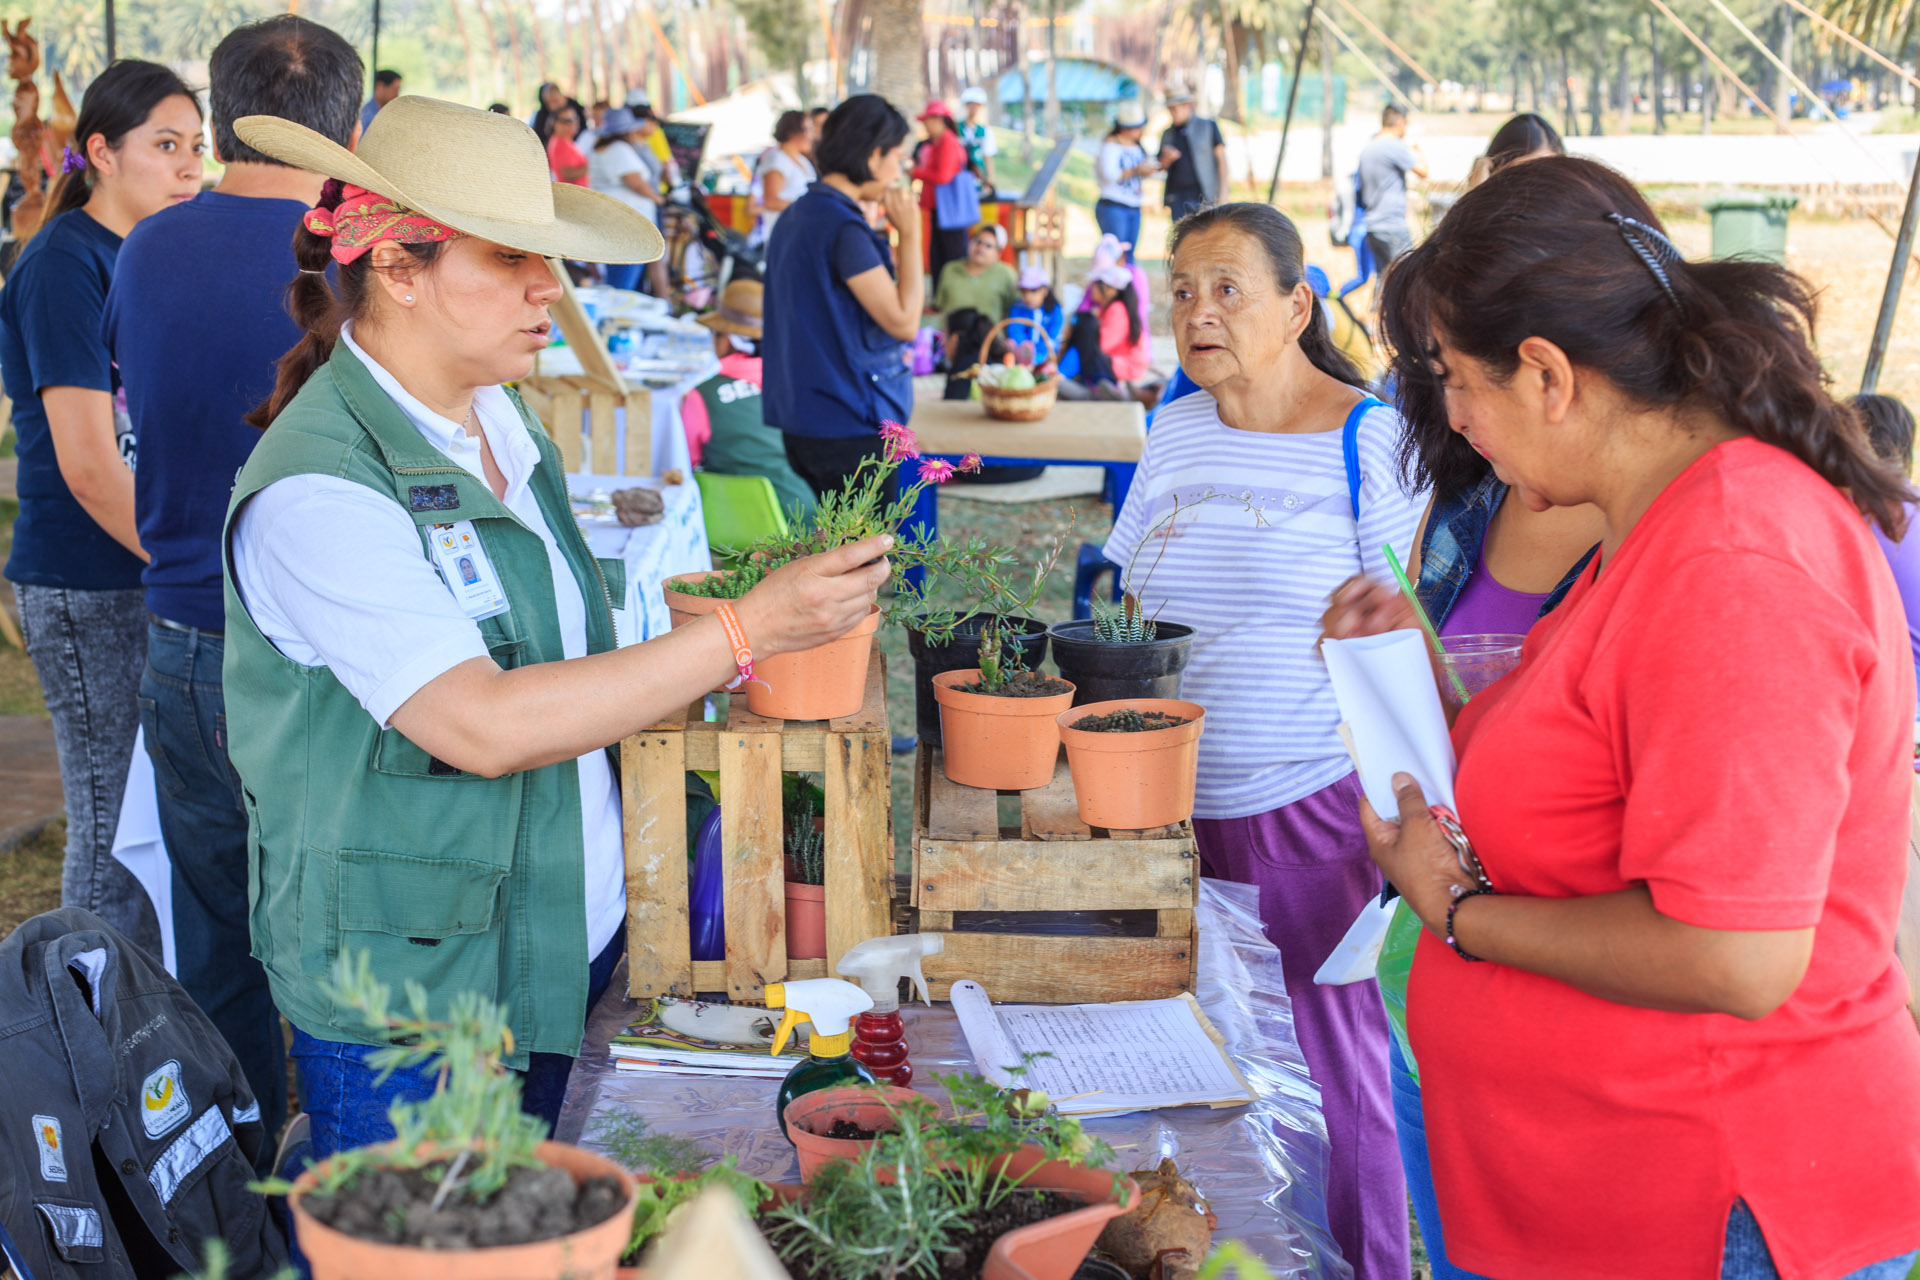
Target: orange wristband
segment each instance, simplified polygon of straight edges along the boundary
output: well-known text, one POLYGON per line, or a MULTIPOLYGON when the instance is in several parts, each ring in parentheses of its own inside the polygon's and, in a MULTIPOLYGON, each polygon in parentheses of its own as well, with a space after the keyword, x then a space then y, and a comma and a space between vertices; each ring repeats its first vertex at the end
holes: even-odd
POLYGON ((753 656, 743 628, 732 605, 724 602, 716 608, 716 613, 726 633, 739 674, 725 687, 732 690, 753 677, 753 656))

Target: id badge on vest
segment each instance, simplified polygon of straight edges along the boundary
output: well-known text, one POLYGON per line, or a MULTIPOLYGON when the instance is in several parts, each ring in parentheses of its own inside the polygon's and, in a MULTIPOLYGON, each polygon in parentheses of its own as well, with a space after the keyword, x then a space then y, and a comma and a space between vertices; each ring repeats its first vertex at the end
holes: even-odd
POLYGON ((463 611, 474 620, 489 618, 508 611, 509 604, 496 573, 471 521, 431 525, 429 531, 433 554, 441 574, 463 611))

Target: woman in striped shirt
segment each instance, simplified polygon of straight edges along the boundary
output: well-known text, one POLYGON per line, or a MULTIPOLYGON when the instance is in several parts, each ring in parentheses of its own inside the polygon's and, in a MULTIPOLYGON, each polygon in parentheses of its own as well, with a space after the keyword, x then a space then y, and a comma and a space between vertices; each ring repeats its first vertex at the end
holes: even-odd
POLYGON ((1171 247, 1174 331, 1183 370, 1202 389, 1159 409, 1140 470, 1106 548, 1148 616, 1187 623, 1196 631, 1182 694, 1207 707, 1194 826, 1206 874, 1259 887, 1262 922, 1281 952, 1299 1041, 1321 1094, 1332 1152, 1325 1197, 1332 1234, 1360 1280, 1403 1279, 1409 1271, 1406 1191, 1396 1145, 1388 1070, 1388 1027, 1374 983, 1316 987, 1311 978, 1380 883, 1357 818, 1359 787, 1335 731, 1340 716, 1316 647, 1320 617, 1334 588, 1356 573, 1386 576, 1384 544, 1405 558, 1422 508, 1403 488, 1395 455, 1402 422, 1392 409, 1367 395, 1360 372, 1332 345, 1325 317, 1304 276, 1302 242, 1291 221, 1267 205, 1228 203, 1182 220, 1171 247))

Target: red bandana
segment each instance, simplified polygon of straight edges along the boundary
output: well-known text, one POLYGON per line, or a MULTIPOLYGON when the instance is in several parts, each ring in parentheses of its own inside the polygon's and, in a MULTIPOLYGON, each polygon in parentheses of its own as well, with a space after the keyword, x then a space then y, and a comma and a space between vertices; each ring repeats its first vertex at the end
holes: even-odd
POLYGON ((408 244, 448 241, 466 234, 410 210, 390 198, 354 185, 344 185, 339 205, 331 209, 316 207, 304 214, 304 226, 312 233, 334 239, 331 256, 341 264, 349 264, 383 239, 408 244))

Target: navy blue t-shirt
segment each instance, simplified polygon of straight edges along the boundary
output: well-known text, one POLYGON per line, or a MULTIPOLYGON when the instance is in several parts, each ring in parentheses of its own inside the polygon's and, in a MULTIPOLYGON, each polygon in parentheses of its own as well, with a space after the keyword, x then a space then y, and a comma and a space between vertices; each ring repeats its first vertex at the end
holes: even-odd
MULTIPOLYGON (((56 217, 26 245, 0 293, 0 377, 13 404, 20 506, 5 574, 13 582, 37 586, 95 590, 127 589, 140 586, 140 560, 106 533, 76 501, 61 474, 40 392, 53 386, 114 392, 118 385, 108 352, 100 339, 100 322, 122 240, 80 208, 56 217)), ((122 455, 132 462, 133 443, 120 423, 122 455)))
POLYGON ((287 288, 298 272, 291 243, 306 207, 298 201, 207 193, 145 219, 128 235, 106 308, 103 335, 125 385, 129 413, 143 446, 136 478, 136 514, 142 545, 152 559, 144 575, 149 610, 164 618, 207 629, 224 629, 220 537, 232 484, 261 434, 242 419, 268 396, 275 382, 275 362, 303 336, 284 307, 287 288))

